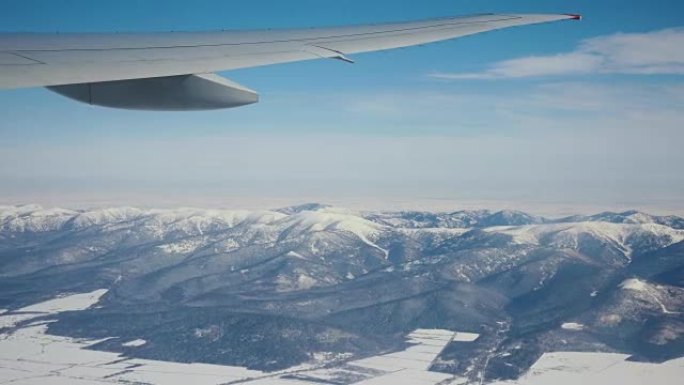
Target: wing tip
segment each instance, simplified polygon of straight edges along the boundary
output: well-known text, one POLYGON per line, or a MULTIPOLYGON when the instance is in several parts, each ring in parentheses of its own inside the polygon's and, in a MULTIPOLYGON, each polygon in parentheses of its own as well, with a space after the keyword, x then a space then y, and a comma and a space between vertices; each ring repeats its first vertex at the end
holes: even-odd
POLYGON ((565 14, 565 16, 567 16, 572 20, 582 20, 583 18, 583 16, 579 14, 565 14))

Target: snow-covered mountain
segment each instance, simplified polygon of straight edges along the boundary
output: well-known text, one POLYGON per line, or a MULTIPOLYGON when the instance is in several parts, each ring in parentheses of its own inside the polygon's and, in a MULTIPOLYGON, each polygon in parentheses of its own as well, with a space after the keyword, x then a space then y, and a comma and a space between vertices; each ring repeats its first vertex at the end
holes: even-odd
POLYGON ((495 212, 487 210, 472 210, 470 211, 460 211, 449 213, 411 212, 396 212, 366 213, 365 217, 373 221, 394 227, 407 228, 480 228, 496 226, 519 225, 524 225, 544 223, 548 221, 547 219, 517 211, 506 210, 495 212))
POLYGON ((684 229, 684 218, 673 216, 657 216, 651 215, 637 211, 627 211, 622 213, 606 212, 590 216, 573 216, 561 219, 562 222, 608 222, 615 223, 638 224, 645 224, 647 223, 658 224, 677 229, 684 229))
POLYGON ((76 210, 27 206, 0 206, 0 308, 14 309, 68 292, 86 292, 107 287, 108 291, 97 309, 60 314, 60 321, 49 325, 50 333, 91 338, 118 337, 101 342, 97 348, 145 358, 238 365, 265 370, 280 369, 307 361, 315 353, 328 352, 357 358, 403 348, 405 335, 416 329, 429 328, 469 331, 482 336, 466 347, 454 341, 443 352, 432 369, 472 377, 484 370, 487 379, 517 378, 545 352, 563 350, 622 352, 643 360, 663 360, 684 355, 684 219, 629 212, 551 219, 515 211, 395 212, 356 212, 319 204, 304 205, 266 211, 120 208, 76 210), (122 345, 122 341, 147 340, 145 345, 122 345))

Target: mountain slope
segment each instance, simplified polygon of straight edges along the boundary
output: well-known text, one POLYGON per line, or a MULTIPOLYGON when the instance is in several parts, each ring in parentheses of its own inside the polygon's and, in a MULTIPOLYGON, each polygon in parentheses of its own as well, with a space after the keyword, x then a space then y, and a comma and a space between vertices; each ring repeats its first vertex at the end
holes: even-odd
POLYGON ((97 309, 61 314, 59 322, 50 324, 50 332, 68 336, 94 338, 116 337, 101 343, 98 348, 146 358, 239 365, 268 370, 281 369, 307 361, 316 353, 333 353, 359 357, 405 348, 405 335, 418 328, 432 328, 476 332, 482 337, 468 345, 453 341, 432 368, 477 379, 482 374, 486 380, 516 378, 530 367, 543 352, 563 350, 620 352, 633 355, 633 359, 660 361, 684 355, 684 232, 681 218, 653 216, 632 212, 550 219, 513 211, 399 212, 353 212, 316 203, 268 211, 115 208, 91 210, 45 209, 38 206, 0 206, 0 308, 15 309, 63 293, 110 289, 97 309), (121 347, 121 341, 146 340, 146 345, 121 347))

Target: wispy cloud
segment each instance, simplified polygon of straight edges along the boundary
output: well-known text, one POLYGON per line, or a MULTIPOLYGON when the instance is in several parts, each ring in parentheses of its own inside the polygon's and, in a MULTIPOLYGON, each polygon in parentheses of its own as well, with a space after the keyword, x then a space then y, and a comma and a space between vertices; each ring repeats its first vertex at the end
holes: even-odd
MULTIPOLYGON (((205 205, 209 198, 229 207, 239 201, 262 202, 281 197, 291 200, 332 202, 331 198, 354 200, 399 200, 415 202, 419 199, 443 197, 518 202, 553 201, 592 203, 606 207, 619 202, 637 202, 671 212, 670 208, 683 209, 684 178, 680 166, 684 161, 681 105, 684 101, 684 82, 644 84, 637 81, 619 85, 612 81, 564 82, 533 84, 504 90, 494 84, 435 91, 378 90, 362 95, 357 93, 317 95, 314 106, 303 97, 291 97, 286 107, 296 111, 309 109, 317 114, 305 114, 307 124, 319 130, 291 130, 243 132, 196 129, 189 124, 186 136, 164 135, 164 128, 145 127, 152 134, 132 139, 114 134, 103 141, 100 130, 92 130, 99 135, 10 143, 0 140, 0 202, 45 201, 70 197, 81 203, 101 201, 158 206, 164 201, 185 205, 205 205)), ((288 203, 267 203, 274 207, 288 203)))
POLYGON ((643 33, 623 33, 587 39, 581 42, 574 51, 552 55, 523 57, 499 62, 482 72, 464 73, 437 73, 430 75, 436 78, 461 80, 466 79, 491 79, 514 78, 543 77, 569 75, 602 74, 684 74, 684 28, 675 28, 643 33))

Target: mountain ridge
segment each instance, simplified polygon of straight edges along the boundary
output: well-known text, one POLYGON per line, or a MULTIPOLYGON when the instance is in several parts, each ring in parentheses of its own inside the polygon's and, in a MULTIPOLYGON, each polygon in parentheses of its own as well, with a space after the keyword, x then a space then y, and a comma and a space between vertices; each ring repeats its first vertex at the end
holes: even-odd
POLYGON ((109 289, 97 309, 61 314, 58 322, 49 325, 50 333, 81 338, 116 337, 97 345, 97 349, 121 351, 121 341, 146 340, 147 345, 123 347, 132 356, 190 362, 222 363, 273 370, 303 363, 314 351, 363 357, 402 348, 406 334, 421 328, 447 329, 478 333, 481 338, 467 346, 455 341, 447 346, 432 369, 478 379, 481 372, 486 380, 513 379, 525 372, 545 351, 604 351, 631 354, 635 360, 661 361, 684 355, 684 233, 678 216, 659 217, 633 211, 550 219, 515 211, 393 212, 352 211, 320 204, 305 205, 264 211, 231 210, 114 208, 91 210, 44 209, 39 206, 0 206, 0 308, 14 309, 62 293, 109 289), (198 338, 193 330, 208 330, 213 338, 198 338), (171 354, 189 343, 194 347, 185 354, 171 354), (263 339, 278 341, 278 348, 262 343, 263 339))
POLYGON ((593 215, 575 215, 552 219, 513 210, 494 211, 485 209, 447 212, 419 211, 351 211, 324 204, 310 203, 269 210, 242 210, 187 208, 167 209, 142 209, 124 206, 83 210, 74 210, 55 207, 46 209, 36 204, 14 206, 8 205, 0 205, 0 231, 46 231, 55 230, 70 222, 76 228, 106 223, 113 223, 138 219, 146 217, 156 217, 167 222, 177 219, 204 218, 224 221, 228 224, 237 219, 245 219, 249 216, 257 217, 261 215, 281 216, 290 216, 310 212, 343 214, 360 217, 376 223, 392 227, 413 228, 481 228, 501 226, 517 226, 537 224, 600 222, 632 224, 658 224, 676 229, 684 229, 684 218, 676 216, 657 216, 634 210, 619 212, 604 212, 593 215))

